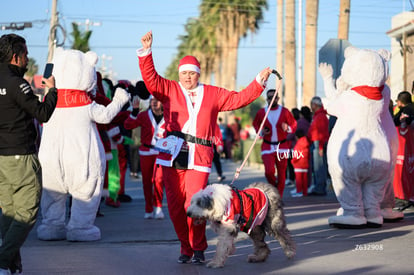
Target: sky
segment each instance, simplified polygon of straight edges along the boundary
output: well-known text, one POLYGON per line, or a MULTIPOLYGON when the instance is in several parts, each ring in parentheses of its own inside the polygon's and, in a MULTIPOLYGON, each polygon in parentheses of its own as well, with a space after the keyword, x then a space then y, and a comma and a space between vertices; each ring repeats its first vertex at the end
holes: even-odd
MULTIPOLYGON (((188 19, 198 17, 200 0, 155 0, 151 1, 135 0, 58 0, 59 24, 67 33, 64 41, 62 31, 58 32, 58 43, 63 43, 63 47, 68 48, 72 45, 72 22, 78 22, 82 31, 88 28, 93 31, 90 40, 90 48, 97 53, 100 58, 97 68, 106 67, 114 73, 114 80, 127 79, 134 83, 141 78, 135 50, 141 46, 140 37, 151 29, 153 33, 153 53, 156 69, 162 76, 176 53, 180 35, 185 35, 184 27, 188 19), (94 24, 85 24, 88 20, 94 24)), ((360 48, 378 49, 382 48, 390 50, 391 39, 385 33, 391 29, 391 20, 393 16, 404 11, 411 11, 412 7, 409 0, 351 0, 351 11, 349 35, 349 43, 360 48)), ((0 0, 0 26, 12 23, 32 22, 33 27, 18 31, 0 30, 0 35, 13 32, 26 38, 30 57, 34 58, 39 66, 40 75, 47 61, 49 25, 52 0, 0 0)), ((264 14, 264 18, 255 34, 249 34, 240 41, 237 78, 237 89, 248 85, 261 70, 266 67, 276 68, 276 0, 268 1, 268 9, 264 14)), ((339 6, 340 0, 319 0, 318 35, 318 50, 329 40, 337 37, 339 6)), ((318 76, 317 95, 323 94, 321 81, 318 76)), ((302 0, 303 15, 304 17, 306 0, 302 0)), ((296 0, 296 9, 299 9, 300 0, 296 0)), ((305 22, 303 17, 303 31, 305 22)))

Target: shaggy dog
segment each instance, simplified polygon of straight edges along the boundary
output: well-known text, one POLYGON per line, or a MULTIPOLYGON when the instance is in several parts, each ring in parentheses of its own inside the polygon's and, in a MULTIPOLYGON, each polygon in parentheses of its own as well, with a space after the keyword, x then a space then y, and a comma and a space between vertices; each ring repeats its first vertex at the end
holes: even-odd
POLYGON ((223 267, 227 257, 235 251, 234 241, 238 234, 239 230, 246 232, 252 240, 254 245, 254 254, 248 255, 247 262, 262 262, 266 260, 270 252, 265 240, 266 233, 274 237, 280 242, 285 254, 288 258, 292 258, 296 253, 295 244, 286 225, 284 213, 282 206, 282 201, 276 188, 268 183, 253 183, 243 190, 238 190, 227 185, 219 184, 215 184, 209 185, 204 189, 195 194, 192 198, 191 203, 187 210, 187 216, 197 219, 206 219, 210 221, 212 229, 218 234, 218 242, 216 248, 216 253, 214 257, 206 266, 214 268, 223 267))

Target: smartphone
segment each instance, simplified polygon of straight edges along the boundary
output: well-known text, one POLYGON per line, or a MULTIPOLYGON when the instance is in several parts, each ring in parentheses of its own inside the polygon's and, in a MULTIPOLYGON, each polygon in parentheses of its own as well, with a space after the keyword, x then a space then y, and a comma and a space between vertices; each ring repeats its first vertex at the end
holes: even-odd
MULTIPOLYGON (((53 69, 53 65, 54 67, 53 63, 47 63, 45 67, 44 74, 43 72, 43 77, 47 79, 48 78, 52 75, 53 69)), ((43 84, 45 84, 43 80, 42 83, 43 84)))
POLYGON ((43 77, 47 79, 48 78, 52 75, 53 69, 53 65, 54 67, 53 63, 47 63, 45 67, 44 74, 43 72, 43 77))

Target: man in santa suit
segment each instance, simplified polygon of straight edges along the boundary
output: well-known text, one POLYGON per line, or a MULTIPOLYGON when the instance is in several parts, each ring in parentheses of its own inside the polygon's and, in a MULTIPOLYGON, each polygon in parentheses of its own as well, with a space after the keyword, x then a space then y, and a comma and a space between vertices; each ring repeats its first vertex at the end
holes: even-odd
POLYGON ((144 196, 145 200, 145 210, 144 219, 163 219, 164 215, 162 211, 163 187, 161 169, 157 169, 155 164, 156 158, 159 152, 154 149, 157 140, 164 137, 165 129, 165 122, 163 116, 163 110, 161 102, 152 96, 150 103, 150 108, 147 110, 138 114, 139 110, 139 100, 133 101, 133 110, 129 118, 124 123, 125 129, 130 130, 141 126, 140 138, 141 140, 141 146, 139 147, 139 151, 141 166, 144 196))
MULTIPOLYGON (((261 148, 261 154, 265 170, 265 174, 267 181, 278 189, 281 197, 283 196, 285 185, 287 165, 290 152, 291 145, 289 140, 287 140, 287 134, 296 132, 297 123, 291 112, 286 108, 278 104, 279 97, 278 93, 273 103, 270 107, 269 113, 264 124, 263 129, 260 134, 263 138, 263 142, 261 148), (277 180, 275 174, 275 165, 277 169, 277 180)), ((267 111, 270 106, 266 106, 258 111, 253 122, 253 126, 257 133, 267 111)), ((270 88, 267 92, 267 102, 270 104, 273 97, 276 91, 270 88)))
POLYGON ((200 71, 200 64, 194 56, 186 56, 179 62, 179 82, 163 78, 155 71, 151 48, 153 39, 151 30, 141 38, 142 48, 137 51, 141 74, 148 90, 153 96, 162 102, 164 109, 164 117, 166 125, 166 138, 159 141, 156 145, 160 151, 156 163, 161 165, 169 212, 172 221, 177 235, 181 243, 181 254, 177 262, 199 264, 204 261, 204 252, 207 247, 205 232, 205 223, 196 223, 186 215, 186 210, 190 203, 192 196, 207 185, 209 174, 211 170, 213 155, 212 143, 218 114, 221 111, 228 111, 243 107, 255 100, 261 94, 272 71, 270 68, 264 68, 246 88, 239 92, 226 90, 226 89, 199 83, 200 71))

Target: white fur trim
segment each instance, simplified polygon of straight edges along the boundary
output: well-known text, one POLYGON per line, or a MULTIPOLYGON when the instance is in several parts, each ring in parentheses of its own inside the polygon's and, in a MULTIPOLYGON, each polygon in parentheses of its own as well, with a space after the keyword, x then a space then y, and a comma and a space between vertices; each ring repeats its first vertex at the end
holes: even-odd
POLYGON ((200 68, 198 66, 191 64, 184 64, 179 67, 179 72, 186 71, 192 71, 196 72, 200 74, 200 68))
POLYGON ((144 156, 154 155, 158 155, 159 153, 159 152, 151 148, 149 151, 145 151, 139 150, 139 155, 144 156))
POLYGON ((106 155, 106 160, 112 160, 113 158, 112 152, 110 152, 106 153, 105 157, 106 155))
POLYGON ((111 137, 111 138, 120 133, 120 131, 119 127, 115 127, 107 131, 108 136, 111 137))
POLYGON ((210 173, 211 172, 211 168, 204 166, 202 166, 194 165, 194 170, 202 172, 210 173))
POLYGON ((172 161, 170 160, 164 160, 157 158, 156 160, 156 164, 160 164, 161 166, 172 167, 172 161))
POLYGON ((138 50, 137 48, 136 53, 138 57, 142 57, 148 55, 152 52, 151 48, 146 49, 142 48, 139 49, 138 50))
MULTIPOLYGON (((285 153, 289 153, 289 149, 273 149, 273 151, 271 147, 271 150, 263 150, 261 153, 261 155, 269 154, 278 153, 280 154, 285 153)), ((273 144, 272 146, 274 146, 273 144)))

